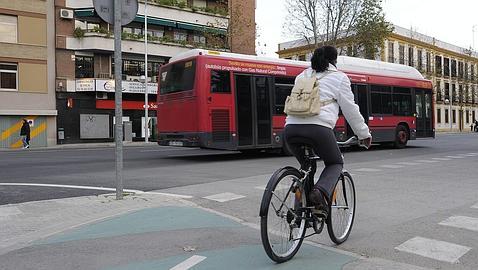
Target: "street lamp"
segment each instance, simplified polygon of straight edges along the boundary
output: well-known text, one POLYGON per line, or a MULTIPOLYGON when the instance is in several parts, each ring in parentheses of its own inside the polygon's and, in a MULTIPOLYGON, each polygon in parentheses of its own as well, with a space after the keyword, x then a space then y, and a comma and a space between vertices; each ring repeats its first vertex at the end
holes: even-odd
POLYGON ((449 116, 450 127, 450 131, 452 131, 452 101, 448 99, 445 99, 444 103, 449 105, 449 115, 450 117, 449 116))

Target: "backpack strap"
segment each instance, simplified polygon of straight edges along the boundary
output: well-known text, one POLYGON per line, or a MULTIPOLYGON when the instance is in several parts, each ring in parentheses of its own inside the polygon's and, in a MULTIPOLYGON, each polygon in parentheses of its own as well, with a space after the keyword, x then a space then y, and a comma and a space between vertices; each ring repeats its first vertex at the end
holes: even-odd
MULTIPOLYGON (((332 73, 336 71, 334 70, 327 70, 317 78, 316 83, 317 85, 319 82, 319 80, 323 79, 323 78, 332 73)), ((332 99, 328 100, 322 101, 320 103, 322 107, 336 102, 336 99, 332 99)), ((319 85, 316 86, 319 87, 319 85)))

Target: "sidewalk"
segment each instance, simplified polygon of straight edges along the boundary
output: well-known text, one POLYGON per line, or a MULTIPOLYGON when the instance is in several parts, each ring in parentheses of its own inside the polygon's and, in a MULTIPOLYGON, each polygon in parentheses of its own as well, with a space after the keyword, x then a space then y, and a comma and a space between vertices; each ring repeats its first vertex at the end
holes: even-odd
MULTIPOLYGON (((28 151, 42 150, 61 149, 77 149, 100 148, 111 148, 115 147, 115 142, 107 142, 105 143, 89 143, 67 144, 59 144, 51 146, 43 147, 39 147, 29 148, 28 151)), ((123 147, 141 147, 148 146, 153 147, 158 146, 157 142, 148 142, 148 143, 139 141, 141 142, 123 142, 123 147)), ((25 149, 19 148, 20 149, 0 148, 0 152, 3 151, 9 152, 10 151, 25 151, 25 149)))
POLYGON ((257 224, 247 224, 237 218, 199 207, 185 200, 162 195, 145 194, 127 196, 121 201, 115 200, 114 194, 33 202, 0 206, 0 269, 49 269, 101 269, 105 270, 160 269, 230 269, 296 269, 359 270, 372 269, 423 270, 423 268, 376 258, 366 258, 351 253, 305 241, 298 254, 290 262, 278 265, 269 260, 263 249, 257 224))

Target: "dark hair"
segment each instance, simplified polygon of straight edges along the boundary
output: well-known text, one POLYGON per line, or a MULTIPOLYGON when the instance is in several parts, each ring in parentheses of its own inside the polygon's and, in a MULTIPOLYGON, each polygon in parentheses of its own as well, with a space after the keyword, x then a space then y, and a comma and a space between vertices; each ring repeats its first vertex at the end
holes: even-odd
POLYGON ((331 64, 335 66, 337 58, 338 53, 336 48, 332 46, 323 46, 315 50, 311 59, 311 65, 314 70, 318 72, 323 72, 327 70, 329 66, 329 64, 331 64))

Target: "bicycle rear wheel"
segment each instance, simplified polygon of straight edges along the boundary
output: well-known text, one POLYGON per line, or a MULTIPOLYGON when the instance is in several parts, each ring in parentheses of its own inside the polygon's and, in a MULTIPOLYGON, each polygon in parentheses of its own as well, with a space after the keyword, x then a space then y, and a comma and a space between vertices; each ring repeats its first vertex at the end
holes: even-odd
POLYGON ((280 263, 290 260, 298 251, 302 243, 306 229, 305 211, 296 211, 306 206, 306 196, 302 184, 300 183, 301 173, 296 169, 291 167, 287 167, 279 170, 271 177, 263 195, 261 206, 261 237, 264 248, 268 256, 275 262, 280 263))
POLYGON ((330 211, 327 220, 327 229, 331 240, 338 245, 346 241, 351 231, 355 214, 356 196, 354 184, 351 175, 345 171, 337 183, 332 196, 330 211))

